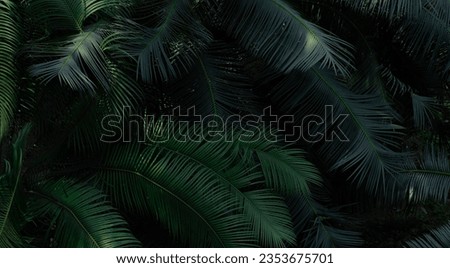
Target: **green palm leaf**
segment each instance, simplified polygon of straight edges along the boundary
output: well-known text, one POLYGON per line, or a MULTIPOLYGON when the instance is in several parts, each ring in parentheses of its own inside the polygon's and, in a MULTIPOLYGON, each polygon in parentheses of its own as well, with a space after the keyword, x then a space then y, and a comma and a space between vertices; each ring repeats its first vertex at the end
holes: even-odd
POLYGON ((322 186, 322 179, 320 173, 314 165, 305 159, 305 155, 302 151, 293 149, 283 148, 265 139, 261 139, 254 142, 243 142, 238 145, 244 151, 243 154, 256 154, 257 161, 254 165, 259 165, 264 175, 266 186, 284 195, 300 194, 306 196, 311 196, 310 186, 322 186))
POLYGON ((236 211, 238 209, 236 201, 223 186, 211 180, 204 168, 199 168, 183 158, 179 159, 171 154, 160 154, 156 148, 149 147, 143 150, 135 145, 115 149, 107 153, 98 174, 97 179, 113 197, 114 202, 134 211, 152 212, 155 217, 169 228, 172 235, 184 243, 188 242, 194 246, 212 246, 219 247, 248 246, 251 240, 248 224, 236 211))
POLYGON ((19 133, 17 138, 13 145, 11 165, 6 161, 6 169, 4 174, 0 176, 0 247, 17 247, 26 245, 20 233, 20 228, 25 223, 23 214, 24 210, 24 200, 22 194, 23 189, 22 180, 22 170, 23 152, 25 145, 26 139, 31 129, 31 125, 26 125, 19 133))
POLYGON ((172 78, 176 78, 183 74, 187 73, 193 65, 197 63, 197 59, 211 39, 210 33, 204 26, 194 19, 189 2, 186 0, 174 0, 168 4, 157 2, 152 5, 154 10, 160 10, 164 14, 162 19, 154 29, 127 19, 124 19, 113 25, 114 31, 107 40, 107 47, 114 51, 119 57, 128 56, 132 57, 137 63, 137 71, 142 80, 146 82, 167 81, 172 78))
MULTIPOLYGON (((398 31, 398 38, 401 38, 405 44, 405 52, 422 57, 428 62, 430 72, 435 72, 436 65, 445 65, 449 60, 448 52, 443 58, 443 53, 449 50, 450 34, 450 16, 448 15, 450 12, 450 3, 445 0, 439 1, 428 1, 424 8, 416 20, 405 20, 398 31)), ((448 74, 443 70, 438 70, 441 72, 441 76, 445 77, 448 74)))
POLYGON ((324 29, 306 20, 295 10, 283 0, 251 0, 247 1, 224 1, 225 9, 225 23, 228 33, 239 40, 244 47, 282 72, 286 73, 296 69, 305 71, 318 64, 322 67, 327 67, 341 74, 348 74, 352 64, 352 57, 350 51, 350 45, 324 29))
MULTIPOLYGON (((404 155, 394 151, 401 136, 401 127, 394 124, 390 113, 390 109, 382 98, 373 89, 367 94, 356 94, 352 92, 341 82, 335 79, 329 72, 314 68, 305 74, 295 73, 291 75, 279 84, 275 90, 275 100, 285 108, 287 114, 295 114, 300 126, 305 115, 313 114, 324 117, 332 114, 324 115, 325 105, 331 105, 334 115, 346 115, 345 121, 339 122, 345 137, 322 137, 325 139, 317 143, 318 153, 329 166, 331 170, 350 171, 350 178, 360 186, 365 186, 370 193, 385 192, 389 184, 395 184, 395 176, 398 172, 404 155)), ((310 131, 324 134, 333 130, 332 119, 328 119, 328 126, 324 124, 310 131)), ((360 84, 356 84, 355 88, 362 90, 367 87, 362 80, 360 84)))
POLYGON ((0 88, 0 142, 8 130, 16 105, 17 77, 16 54, 20 44, 20 28, 19 17, 16 11, 16 4, 11 1, 2 0, 0 3, 0 37, 0 88))
POLYGON ((413 248, 450 248, 450 223, 433 230, 427 234, 423 235, 422 236, 406 242, 406 247, 413 248))
POLYGON ((97 24, 88 30, 68 38, 64 41, 55 43, 48 45, 38 45, 32 48, 32 53, 33 57, 40 57, 57 58, 52 60, 36 64, 31 67, 31 74, 40 79, 43 83, 47 83, 58 77, 60 83, 76 90, 82 90, 95 91, 97 81, 105 89, 109 89, 109 74, 107 70, 106 58, 101 46, 103 39, 101 28, 102 24, 97 24), (92 81, 85 69, 86 67, 97 80, 92 81))
POLYGON ((96 13, 103 11, 110 14, 120 15, 122 9, 129 5, 129 1, 111 0, 30 0, 29 3, 28 9, 33 18, 47 27, 56 30, 70 30, 78 32, 82 31, 86 19, 96 13))
POLYGON ((408 193, 410 200, 417 202, 424 201, 430 198, 441 201, 447 201, 450 188, 450 164, 448 159, 448 155, 445 151, 432 147, 428 147, 423 153, 421 159, 415 161, 405 162, 408 164, 402 172, 402 177, 408 184, 408 193))
POLYGON ((300 240, 300 245, 307 248, 312 247, 312 248, 349 247, 356 247, 362 245, 362 240, 358 232, 343 229, 342 226, 348 224, 348 219, 336 210, 325 207, 310 197, 297 195, 288 199, 288 203, 294 223, 295 230, 300 240), (336 227, 337 224, 342 227, 336 227))
POLYGON ((85 184, 62 179, 58 181, 50 181, 39 185, 29 193, 34 197, 31 206, 32 213, 36 216, 41 217, 45 215, 50 216, 56 227, 55 232, 55 237, 58 247, 100 247, 105 248, 116 247, 120 248, 127 247, 138 247, 140 244, 127 228, 127 224, 119 214, 108 203, 105 196, 99 190, 85 184))
POLYGON ((130 73, 134 73, 128 63, 122 62, 115 63, 111 61, 107 61, 107 67, 110 74, 109 89, 98 96, 99 100, 99 105, 101 105, 108 114, 121 114, 125 106, 131 109, 138 108, 143 98, 143 90, 139 85, 130 75, 130 73))
MULTIPOLYGON (((100 167, 99 180, 111 191, 116 201, 140 211, 150 210, 160 221, 166 225, 175 237, 182 237, 194 245, 204 246, 208 245, 229 247, 259 244, 266 246, 282 246, 295 243, 291 220, 286 206, 282 200, 269 190, 243 190, 252 185, 262 184, 262 175, 237 159, 237 152, 233 143, 219 142, 182 142, 181 137, 173 138, 161 143, 149 144, 140 150, 138 146, 113 150, 105 155, 104 167, 100 167)), ((161 131, 168 126, 163 126, 155 135, 161 131)))
POLYGON ((425 129, 429 128, 432 124, 438 117, 440 109, 440 106, 437 101, 434 97, 426 97, 417 95, 413 93, 411 94, 413 109, 413 115, 415 127, 418 129, 425 129))
POLYGON ((316 198, 323 199, 323 196, 318 196, 310 189, 315 187, 324 190, 324 187, 320 173, 314 165, 305 159, 305 155, 302 151, 279 147, 266 139, 256 142, 238 144, 244 151, 244 155, 251 153, 256 155, 258 165, 261 167, 265 180, 267 186, 288 197, 288 204, 294 223, 294 227, 299 238, 300 236, 299 245, 302 247, 352 247, 359 246, 362 242, 359 233, 351 231, 340 229, 327 222, 329 220, 341 223, 347 222, 344 217, 338 213, 321 205, 315 201, 316 198))

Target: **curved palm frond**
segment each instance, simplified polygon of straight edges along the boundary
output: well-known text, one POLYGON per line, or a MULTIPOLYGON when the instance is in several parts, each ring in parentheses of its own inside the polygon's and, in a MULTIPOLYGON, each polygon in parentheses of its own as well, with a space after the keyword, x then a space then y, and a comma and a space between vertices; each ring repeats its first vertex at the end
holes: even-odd
MULTIPOLYGON (((237 158, 239 153, 232 142, 186 142, 178 135, 162 142, 150 143, 140 150, 138 145, 105 153, 105 166, 99 168, 99 181, 109 189, 117 202, 128 204, 136 210, 145 211, 149 210, 158 215, 161 222, 166 225, 175 237, 183 236, 195 245, 232 246, 260 244, 266 246, 283 246, 295 244, 295 238, 288 210, 283 200, 269 190, 247 188, 251 185, 262 185, 262 175, 251 166, 245 165, 245 161, 241 162, 237 158), (183 215, 191 220, 187 224, 183 215)), ((151 135, 157 135, 167 130, 167 126, 157 124, 151 135)))
POLYGON ((15 61, 18 48, 20 44, 20 24, 18 20, 19 17, 16 13, 16 5, 14 2, 7 0, 2 0, 0 3, 0 22, 1 20, 0 30, 0 81, 0 142, 8 130, 9 126, 14 114, 14 110, 16 106, 17 74, 16 61, 15 61))
POLYGON ((320 174, 316 167, 310 162, 305 159, 305 152, 294 149, 283 148, 265 139, 261 139, 253 142, 242 142, 238 144, 244 155, 255 154, 257 158, 256 165, 259 165, 264 175, 266 186, 284 195, 300 194, 306 196, 311 196, 310 187, 313 185, 322 186, 322 179, 320 174))
POLYGON ((428 147, 423 153, 421 158, 418 163, 410 161, 402 172, 402 177, 408 184, 408 195, 411 200, 417 202, 424 201, 430 198, 441 201, 447 201, 450 189, 450 165, 448 155, 445 151, 437 149, 433 147, 428 147))
POLYGON ((40 22, 45 24, 49 27, 55 27, 56 29, 81 31, 83 26, 84 19, 87 17, 86 10, 85 1, 79 0, 30 0, 29 10, 31 15, 40 22))
MULTIPOLYGON (((364 94, 356 94, 349 90, 346 85, 336 79, 327 71, 314 68, 305 74, 293 73, 281 82, 275 90, 275 100, 287 109, 287 113, 294 113, 299 124, 304 124, 303 120, 304 116, 313 115, 323 116, 324 120, 316 129, 310 129, 311 133, 323 134, 324 140, 320 142, 318 152, 324 160, 330 166, 330 170, 350 171, 350 179, 360 186, 364 185, 370 193, 384 193, 391 183, 395 184, 395 176, 399 170, 399 165, 404 155, 393 150, 397 147, 401 136, 401 126, 395 125, 384 100, 374 91, 364 94), (333 135, 334 127, 338 127, 343 132, 337 136, 325 136, 330 133, 333 135), (325 115, 324 112, 326 105, 334 110, 325 115), (341 115, 345 118, 335 123, 336 117, 341 115)), ((356 83, 355 88, 362 90, 368 86, 356 83)))
POLYGON ((84 23, 86 19, 94 14, 104 11, 104 13, 112 15, 122 15, 122 10, 129 6, 131 0, 121 1, 123 0, 28 0, 29 4, 28 8, 31 16, 40 23, 41 23, 46 27, 55 30, 70 30, 78 32, 82 31, 84 27, 84 23))
POLYGON ((112 116, 122 118, 121 120, 125 120, 130 115, 125 112, 135 112, 136 108, 138 107, 143 94, 142 89, 135 80, 131 79, 126 72, 126 63, 120 69, 118 65, 108 61, 108 71, 111 76, 109 81, 110 89, 104 92, 99 92, 96 96, 81 98, 71 106, 71 111, 66 117, 69 121, 66 125, 62 126, 62 130, 60 134, 67 132, 67 145, 74 149, 79 153, 94 152, 102 147, 101 141, 103 126, 103 120, 112 116))
POLYGON ((107 39, 106 46, 121 57, 131 57, 137 61, 137 71, 142 80, 146 82, 168 81, 170 79, 177 78, 182 74, 187 73, 194 64, 196 64, 200 54, 211 40, 210 32, 203 25, 196 21, 187 0, 174 0, 168 4, 157 2, 154 5, 154 9, 163 11, 164 15, 156 28, 151 28, 128 19, 123 19, 114 25, 114 31, 107 39))
POLYGON ((404 29, 400 29, 399 32, 405 31, 407 35, 402 35, 407 43, 408 48, 411 49, 414 54, 424 55, 433 49, 440 47, 444 45, 448 50, 450 38, 449 36, 450 26, 450 5, 449 1, 443 0, 424 0, 416 2, 418 6, 422 2, 423 7, 417 19, 413 20, 407 20, 403 23, 404 29))
POLYGON ((380 75, 386 85, 392 93, 394 95, 399 94, 410 93, 414 92, 413 88, 409 85, 405 83, 395 76, 389 68, 385 66, 381 66, 381 71, 380 75))
POLYGON ((429 128, 438 116, 440 109, 440 105, 434 97, 428 97, 422 96, 412 93, 411 95, 413 110, 413 115, 415 127, 418 129, 425 129, 429 128))
POLYGON ((0 247, 17 247, 24 246, 25 242, 20 234, 20 229, 23 225, 24 221, 23 213, 25 204, 22 196, 21 195, 23 190, 22 181, 22 172, 23 152, 27 137, 31 129, 31 125, 26 125, 19 133, 13 145, 11 164, 6 161, 6 169, 4 174, 0 176, 0 247))
POLYGON ((238 145, 243 152, 242 154, 250 156, 255 155, 257 159, 255 165, 259 165, 264 175, 267 187, 271 188, 287 197, 287 203, 291 213, 294 224, 294 228, 299 238, 299 245, 303 247, 352 247, 360 245, 362 242, 359 233, 345 230, 334 227, 326 222, 328 220, 336 221, 341 223, 345 222, 345 218, 337 212, 324 207, 315 201, 315 198, 320 198, 309 188, 314 187, 323 187, 321 174, 313 164, 306 160, 303 152, 298 150, 282 148, 267 140, 262 139, 255 142, 243 142, 238 145))
POLYGON ((406 242, 406 247, 413 248, 450 248, 450 223, 447 224, 431 231, 431 232, 420 237, 406 242))
POLYGON ((338 73, 347 75, 352 67, 352 56, 350 52, 351 46, 328 31, 306 20, 283 0, 252 0, 250 1, 225 1, 225 23, 228 33, 239 40, 243 46, 257 56, 262 58, 282 72, 287 73, 295 69, 306 71, 317 64, 331 69, 338 73))
POLYGON ((352 248, 361 246, 363 242, 358 232, 341 229, 327 224, 323 221, 325 220, 321 217, 317 217, 314 222, 313 226, 306 239, 304 243, 305 247, 310 248, 333 248, 331 247, 340 248, 352 248))
POLYGON ((108 114, 121 114, 124 107, 130 107, 132 110, 139 106, 143 97, 143 90, 135 80, 130 77, 129 73, 133 73, 127 63, 120 62, 116 63, 107 60, 107 67, 110 74, 109 89, 102 94, 98 95, 100 104, 108 114))
POLYGON ((58 247, 70 247, 75 248, 90 247, 107 248, 116 247, 120 248, 127 247, 139 247, 140 243, 127 228, 127 224, 121 216, 110 206, 106 200, 106 196, 97 189, 82 183, 78 183, 68 180, 63 179, 56 181, 51 181, 37 185, 33 190, 29 192, 33 197, 30 205, 31 213, 37 217, 50 216, 56 227, 55 232, 55 238, 58 247))
MULTIPOLYGON (((397 33, 394 39, 401 40, 406 54, 424 56, 433 68, 437 60, 442 57, 442 53, 449 50, 449 41, 450 7, 450 3, 446 0, 422 0, 412 1, 408 0, 390 1, 372 1, 360 0, 356 1, 350 0, 334 0, 340 2, 362 14, 366 14, 370 17, 375 17, 380 16, 389 19, 397 33)), ((447 54, 446 61, 450 58, 447 54)))
POLYGON ((329 248, 334 247, 356 247, 362 245, 362 240, 358 232, 351 231, 336 227, 335 225, 345 226, 348 221, 343 215, 333 209, 328 208, 320 204, 307 196, 296 196, 288 198, 288 205, 290 209, 294 223, 295 230, 298 236, 301 239, 300 244, 304 247, 320 248, 321 247, 329 248))
POLYGON ((150 212, 169 229, 171 234, 182 242, 197 246, 212 246, 219 247, 248 246, 252 241, 247 222, 237 213, 236 201, 223 186, 213 181, 204 170, 190 163, 185 159, 179 159, 171 154, 162 154, 154 147, 149 147, 141 150, 138 145, 113 149, 105 154, 105 158, 97 176, 98 181, 113 198, 114 203, 135 211, 150 212))
POLYGON ((30 70, 32 75, 39 78, 44 84, 49 82, 57 77, 62 85, 64 84, 75 90, 87 90, 94 93, 97 81, 105 90, 109 88, 109 75, 106 63, 106 57, 102 49, 101 45, 103 41, 102 24, 100 23, 81 33, 72 36, 61 42, 57 42, 49 45, 38 45, 32 48, 32 57, 57 58, 55 59, 33 65, 30 70), (96 79, 96 82, 91 79, 85 69, 86 67, 96 79))
POLYGON ((418 90, 414 88, 410 85, 404 82, 393 74, 391 70, 387 67, 383 66, 382 65, 380 74, 387 89, 392 96, 409 94, 411 96, 412 112, 412 117, 414 124, 415 128, 420 129, 428 129, 438 117, 439 113, 442 108, 435 97, 420 96, 420 95, 416 93, 418 90))

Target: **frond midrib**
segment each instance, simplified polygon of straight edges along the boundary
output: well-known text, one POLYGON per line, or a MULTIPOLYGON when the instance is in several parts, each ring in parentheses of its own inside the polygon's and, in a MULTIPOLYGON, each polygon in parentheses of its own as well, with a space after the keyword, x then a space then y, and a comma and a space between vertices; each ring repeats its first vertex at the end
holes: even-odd
POLYGON ((346 110, 350 113, 352 119, 357 125, 359 130, 361 130, 365 138, 369 143, 370 147, 371 147, 373 152, 375 152, 377 159, 382 166, 384 166, 384 163, 377 147, 372 140, 372 139, 367 131, 363 126, 363 125, 353 111, 353 110, 343 98, 334 88, 328 81, 328 80, 319 73, 316 68, 312 68, 313 71, 319 78, 321 80, 326 84, 328 88, 330 88, 333 93, 340 101, 344 106, 346 110))
POLYGON ((39 192, 35 191, 31 191, 28 193, 34 194, 38 196, 56 204, 56 205, 69 212, 69 213, 75 220, 87 235, 97 248, 101 248, 101 247, 97 241, 89 231, 84 225, 78 218, 72 210, 72 209, 67 206, 61 202, 57 200, 51 196, 49 196, 44 193, 39 192))
POLYGON ((177 195, 165 187, 148 177, 139 172, 126 169, 109 167, 97 167, 96 169, 109 171, 125 173, 133 175, 139 177, 152 184, 164 191, 176 199, 197 215, 208 227, 212 232, 216 238, 220 243, 222 247, 225 247, 225 244, 220 237, 216 231, 204 217, 195 209, 185 201, 182 199, 177 195))

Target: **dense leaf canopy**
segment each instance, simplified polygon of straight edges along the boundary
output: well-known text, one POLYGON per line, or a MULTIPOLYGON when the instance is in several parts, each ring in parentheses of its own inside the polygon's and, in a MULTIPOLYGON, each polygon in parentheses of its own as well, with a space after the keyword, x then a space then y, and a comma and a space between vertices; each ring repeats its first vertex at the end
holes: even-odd
MULTIPOLYGON (((447 203, 450 187, 450 169, 448 155, 450 131, 450 0, 407 0, 385 1, 349 0, 30 0, 17 1, 0 0, 0 154, 3 161, 0 167, 0 247, 157 247, 168 246, 215 247, 355 247, 364 245, 360 213, 375 207, 389 211, 392 206, 409 211, 426 200, 447 203), (191 125, 199 115, 208 120, 191 125), (175 111, 182 113, 168 118, 175 111)), ((449 247, 449 226, 441 226, 402 244, 413 247, 449 247)))

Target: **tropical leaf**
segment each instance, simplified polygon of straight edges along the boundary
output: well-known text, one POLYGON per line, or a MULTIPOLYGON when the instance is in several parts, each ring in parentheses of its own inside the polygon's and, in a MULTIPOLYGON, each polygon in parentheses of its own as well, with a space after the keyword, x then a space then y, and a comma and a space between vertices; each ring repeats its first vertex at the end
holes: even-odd
POLYGON ((450 165, 447 153, 443 150, 431 146, 426 148, 422 155, 421 159, 414 162, 410 161, 406 162, 406 166, 402 172, 402 177, 408 184, 408 190, 407 194, 410 200, 416 202, 424 201, 430 198, 441 201, 447 201, 450 188, 450 165))
MULTIPOLYGON (((166 225, 175 237, 186 239, 194 245, 231 246, 247 246, 259 243, 265 246, 283 246, 295 243, 289 213, 283 201, 269 190, 247 189, 250 185, 262 184, 262 174, 238 161, 234 143, 227 142, 184 142, 182 136, 177 135, 161 142, 151 143, 139 150, 137 145, 127 148, 117 149, 105 154, 104 168, 100 166, 99 181, 111 191, 115 201, 124 204, 138 211, 151 211, 162 223, 166 225), (185 218, 191 219, 187 224, 185 218), (209 156, 206 160, 205 155, 209 156)), ((156 124, 149 135, 153 141, 165 131, 168 126, 156 124)))
POLYGON ((382 66, 381 69, 381 76, 388 92, 394 96, 398 94, 403 95, 407 94, 411 96, 411 100, 413 116, 414 126, 418 129, 427 129, 432 126, 432 124, 438 117, 441 108, 436 98, 432 97, 421 96, 415 92, 419 91, 395 76, 389 68, 382 66))
POLYGON ((163 17, 156 28, 152 28, 142 25, 131 20, 125 19, 113 25, 114 31, 107 40, 106 45, 120 57, 131 57, 136 60, 138 75, 146 82, 167 81, 172 78, 176 78, 183 74, 187 73, 194 64, 196 64, 199 56, 211 39, 209 31, 201 24, 194 19, 188 0, 176 0, 170 2, 167 7, 165 3, 155 2, 154 9, 165 11, 163 17))
POLYGON ((17 77, 16 54, 19 48, 21 37, 21 32, 19 18, 17 14, 16 6, 15 2, 3 0, 0 3, 0 19, 1 23, 0 28, 0 49, 0 89, 0 142, 7 132, 13 116, 16 105, 17 85, 17 77))
POLYGON ((400 94, 410 93, 414 92, 414 89, 409 85, 405 83, 395 76, 389 68, 385 66, 381 66, 381 76, 385 82, 387 88, 391 91, 393 95, 400 94))
POLYGON ((45 44, 37 45, 31 48, 33 57, 38 57, 53 58, 52 60, 35 64, 30 69, 32 75, 37 77, 45 84, 58 77, 60 83, 69 87, 75 90, 86 90, 92 94, 95 90, 97 81, 104 89, 109 89, 109 75, 106 62, 106 57, 102 50, 103 34, 101 28, 102 24, 98 24, 87 30, 78 34, 71 36, 64 41, 50 44, 45 44), (96 79, 92 80, 86 70, 86 67, 96 79))
POLYGON ((430 51, 436 50, 435 51, 431 60, 437 60, 439 48, 443 47, 448 50, 449 46, 450 37, 449 33, 450 29, 450 3, 446 0, 423 0, 415 2, 416 6, 422 3, 423 7, 416 20, 404 20, 402 27, 398 31, 401 37, 406 44, 407 51, 411 51, 416 55, 429 56, 430 51))
POLYGON ((360 236, 360 233, 353 231, 346 230, 334 227, 325 223, 324 222, 322 217, 317 217, 314 222, 313 226, 308 234, 304 243, 305 247, 310 248, 330 248, 334 247, 338 248, 349 247, 353 248, 361 246, 364 243, 360 236))
POLYGON ((137 109, 143 98, 143 90, 135 80, 129 75, 132 71, 128 64, 121 62, 115 63, 107 60, 107 67, 110 74, 109 86, 109 90, 99 94, 99 105, 109 114, 122 114, 124 107, 128 107, 131 109, 137 109))
POLYGON ((450 248, 450 223, 449 223, 441 227, 437 228, 426 234, 419 237, 406 242, 406 247, 413 248, 450 248))
POLYGON ((322 179, 320 173, 314 165, 305 159, 305 153, 300 150, 284 148, 279 146, 264 137, 257 140, 251 140, 250 142, 242 141, 239 145, 244 155, 254 154, 258 160, 253 165, 259 165, 264 175, 266 186, 284 195, 289 195, 298 194, 306 196, 311 196, 310 186, 322 186, 322 179))
POLYGON ((262 58, 281 72, 287 73, 295 69, 306 71, 317 64, 323 68, 328 67, 337 73, 347 75, 352 66, 351 46, 331 33, 305 19, 295 10, 283 0, 252 0, 250 1, 224 1, 225 8, 224 15, 224 23, 229 34, 238 39, 241 44, 255 55, 262 58))
POLYGON ((26 245, 24 239, 20 234, 20 229, 25 223, 24 214, 24 200, 22 195, 23 187, 22 174, 23 151, 27 137, 31 129, 31 125, 26 125, 19 133, 13 145, 11 163, 6 162, 6 169, 4 174, 0 176, 0 247, 18 247, 26 245))
POLYGON ((76 248, 87 247, 108 248, 139 247, 140 243, 127 228, 127 224, 121 216, 110 206, 106 200, 106 196, 96 189, 83 183, 76 183, 70 180, 63 179, 56 181, 51 181, 40 184, 29 193, 34 197, 31 206, 32 213, 37 217, 49 216, 56 227, 54 234, 57 246, 76 248))
POLYGON ((341 226, 348 223, 347 218, 337 211, 333 209, 326 208, 313 199, 307 196, 297 196, 288 198, 288 203, 294 223, 294 227, 299 238, 300 245, 307 248, 311 247, 313 248, 350 247, 355 247, 360 246, 363 242, 358 232, 346 230, 335 226, 337 222, 341 226))
POLYGON ((30 0, 28 8, 31 16, 39 22, 54 30, 70 30, 80 32, 83 30, 86 19, 91 16, 102 11, 108 14, 120 15, 122 9, 129 6, 131 0, 127 0, 123 1, 119 0, 30 0), (110 12, 114 10, 116 12, 110 12))
POLYGON ((426 97, 417 95, 412 92, 411 96, 413 108, 414 116, 413 115, 415 127, 418 129, 425 129, 429 128, 438 117, 440 109, 440 106, 435 98, 431 97, 426 97))
MULTIPOLYGON (((386 193, 389 184, 395 184, 395 176, 399 170, 399 165, 404 155, 395 151, 401 136, 401 127, 393 123, 393 119, 385 102, 374 90, 365 94, 356 94, 348 89, 345 84, 336 79, 327 71, 314 68, 305 74, 293 73, 281 82, 274 91, 275 100, 283 106, 286 114, 294 114, 298 124, 306 127, 305 116, 311 115, 320 116, 322 121, 317 128, 310 129, 303 134, 314 134, 302 138, 307 141, 311 141, 324 161, 330 167, 329 171, 334 170, 346 171, 350 174, 349 178, 359 186, 364 186, 370 193, 386 193), (340 122, 338 117, 342 117, 340 122)), ((361 84, 356 84, 355 88, 361 90, 367 86, 361 80, 361 84)))
POLYGON ((251 142, 243 142, 238 145, 243 151, 242 155, 256 155, 256 164, 260 166, 265 178, 266 185, 271 188, 287 197, 287 203, 291 213, 294 224, 294 228, 299 239, 299 246, 304 247, 353 247, 361 245, 362 241, 359 233, 351 231, 340 229, 328 223, 327 221, 333 221, 341 223, 346 222, 346 218, 339 213, 330 209, 324 207, 315 201, 315 198, 324 199, 322 196, 318 196, 310 188, 316 188, 324 190, 322 180, 320 173, 314 165, 305 159, 305 155, 302 151, 280 147, 266 139, 263 138, 259 140, 251 142))

